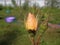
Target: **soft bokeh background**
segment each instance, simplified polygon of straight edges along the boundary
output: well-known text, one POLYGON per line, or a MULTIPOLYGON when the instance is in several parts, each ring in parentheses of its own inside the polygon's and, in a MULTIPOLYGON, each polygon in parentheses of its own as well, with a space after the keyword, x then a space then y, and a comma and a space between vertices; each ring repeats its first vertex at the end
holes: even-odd
MULTIPOLYGON (((32 1, 30 0, 31 1, 25 0, 25 2, 22 0, 18 0, 20 1, 16 0, 16 3, 15 0, 8 0, 10 1, 6 0, 0 0, 0 45, 32 45, 28 36, 28 32, 26 30, 24 26, 24 20, 28 13, 31 12, 35 14, 36 15, 38 15, 38 18, 41 20, 46 17, 41 18, 41 16, 45 15, 45 13, 48 13, 49 17, 49 22, 48 23, 60 25, 60 2, 59 4, 60 0, 52 0, 54 1, 50 0, 35 0, 37 1, 33 0, 32 1), (15 21, 11 23, 7 23, 5 20, 6 16, 7 18, 8 16, 12 16, 16 17, 16 20, 15 21), (21 2, 21 3, 18 2, 22 1, 21 2), (29 6, 28 4, 29 2, 29 6), (18 4, 20 5, 17 5, 18 4)), ((60 29, 58 28, 59 29, 48 27, 48 29, 44 34, 44 35, 41 40, 41 45, 60 45, 60 29)))

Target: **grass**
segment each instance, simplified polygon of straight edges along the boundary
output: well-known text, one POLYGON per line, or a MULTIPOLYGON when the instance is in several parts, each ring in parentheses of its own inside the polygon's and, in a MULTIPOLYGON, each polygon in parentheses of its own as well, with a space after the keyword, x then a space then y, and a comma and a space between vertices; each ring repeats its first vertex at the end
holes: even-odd
POLYGON ((60 42, 60 36, 58 35, 60 35, 57 31, 60 29, 52 30, 54 29, 50 29, 45 33, 45 37, 44 40, 46 40, 46 44, 49 45, 60 45, 59 40, 60 42))
MULTIPOLYGON (((13 8, 15 9, 12 9, 10 14, 6 14, 5 11, 7 10, 4 10, 0 11, 0 17, 1 15, 4 19, 0 20, 0 45, 32 45, 28 36, 28 34, 24 26, 23 20, 24 22, 24 15, 25 17, 27 13, 26 10, 24 10, 17 8, 13 8), (11 23, 10 24, 5 22, 5 19, 4 21, 5 17, 7 17, 8 16, 15 16, 17 18, 17 22, 11 23)), ((52 29, 50 29, 45 33, 44 34, 44 35, 41 41, 41 45, 60 45, 59 41, 60 43, 60 33, 58 33, 56 32, 60 30, 60 29, 57 29, 53 30, 53 28, 51 32, 50 30, 52 29)), ((49 22, 52 23, 60 24, 60 9, 50 9, 50 12, 49 13, 53 15, 50 15, 50 19, 49 22)), ((44 8, 46 9, 42 9, 43 14, 44 13, 49 9, 44 8)))
POLYGON ((42 10, 44 13, 48 12, 49 14, 49 18, 50 18, 49 22, 57 24, 60 24, 60 20, 59 22, 60 18, 60 9, 54 8, 45 8, 42 10))

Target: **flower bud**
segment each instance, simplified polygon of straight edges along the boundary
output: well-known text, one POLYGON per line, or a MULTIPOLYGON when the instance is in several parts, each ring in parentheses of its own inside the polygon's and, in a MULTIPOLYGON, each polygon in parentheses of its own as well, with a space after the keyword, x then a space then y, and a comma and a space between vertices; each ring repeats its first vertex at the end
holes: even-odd
POLYGON ((27 30, 31 30, 34 31, 32 30, 36 31, 37 29, 38 22, 37 19, 33 14, 29 13, 26 21, 25 24, 27 30))

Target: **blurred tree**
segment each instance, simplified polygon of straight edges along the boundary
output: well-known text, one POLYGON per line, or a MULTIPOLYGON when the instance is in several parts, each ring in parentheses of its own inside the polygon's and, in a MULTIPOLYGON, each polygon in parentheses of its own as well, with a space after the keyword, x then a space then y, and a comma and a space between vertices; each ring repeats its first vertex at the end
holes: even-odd
POLYGON ((29 0, 25 0, 24 4, 23 5, 23 9, 26 10, 24 9, 28 10, 29 6, 29 0))
POLYGON ((20 1, 20 7, 21 5, 21 0, 20 1))
POLYGON ((11 0, 13 5, 16 7, 17 5, 15 0, 11 0))
POLYGON ((4 0, 5 5, 6 7, 6 0, 4 0))
POLYGON ((54 8, 52 7, 57 7, 59 3, 58 1, 60 0, 45 0, 45 2, 46 6, 50 7, 54 8))

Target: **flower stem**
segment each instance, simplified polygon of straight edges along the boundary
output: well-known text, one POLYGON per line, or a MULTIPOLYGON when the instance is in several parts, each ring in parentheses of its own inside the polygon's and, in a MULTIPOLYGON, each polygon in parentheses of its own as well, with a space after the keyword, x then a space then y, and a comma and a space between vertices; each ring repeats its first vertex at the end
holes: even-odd
POLYGON ((32 38, 29 34, 29 37, 32 43, 32 45, 35 45, 35 41, 33 36, 32 38))
POLYGON ((36 44, 34 45, 39 45, 40 41, 40 36, 41 38, 40 34, 37 38, 36 44))

